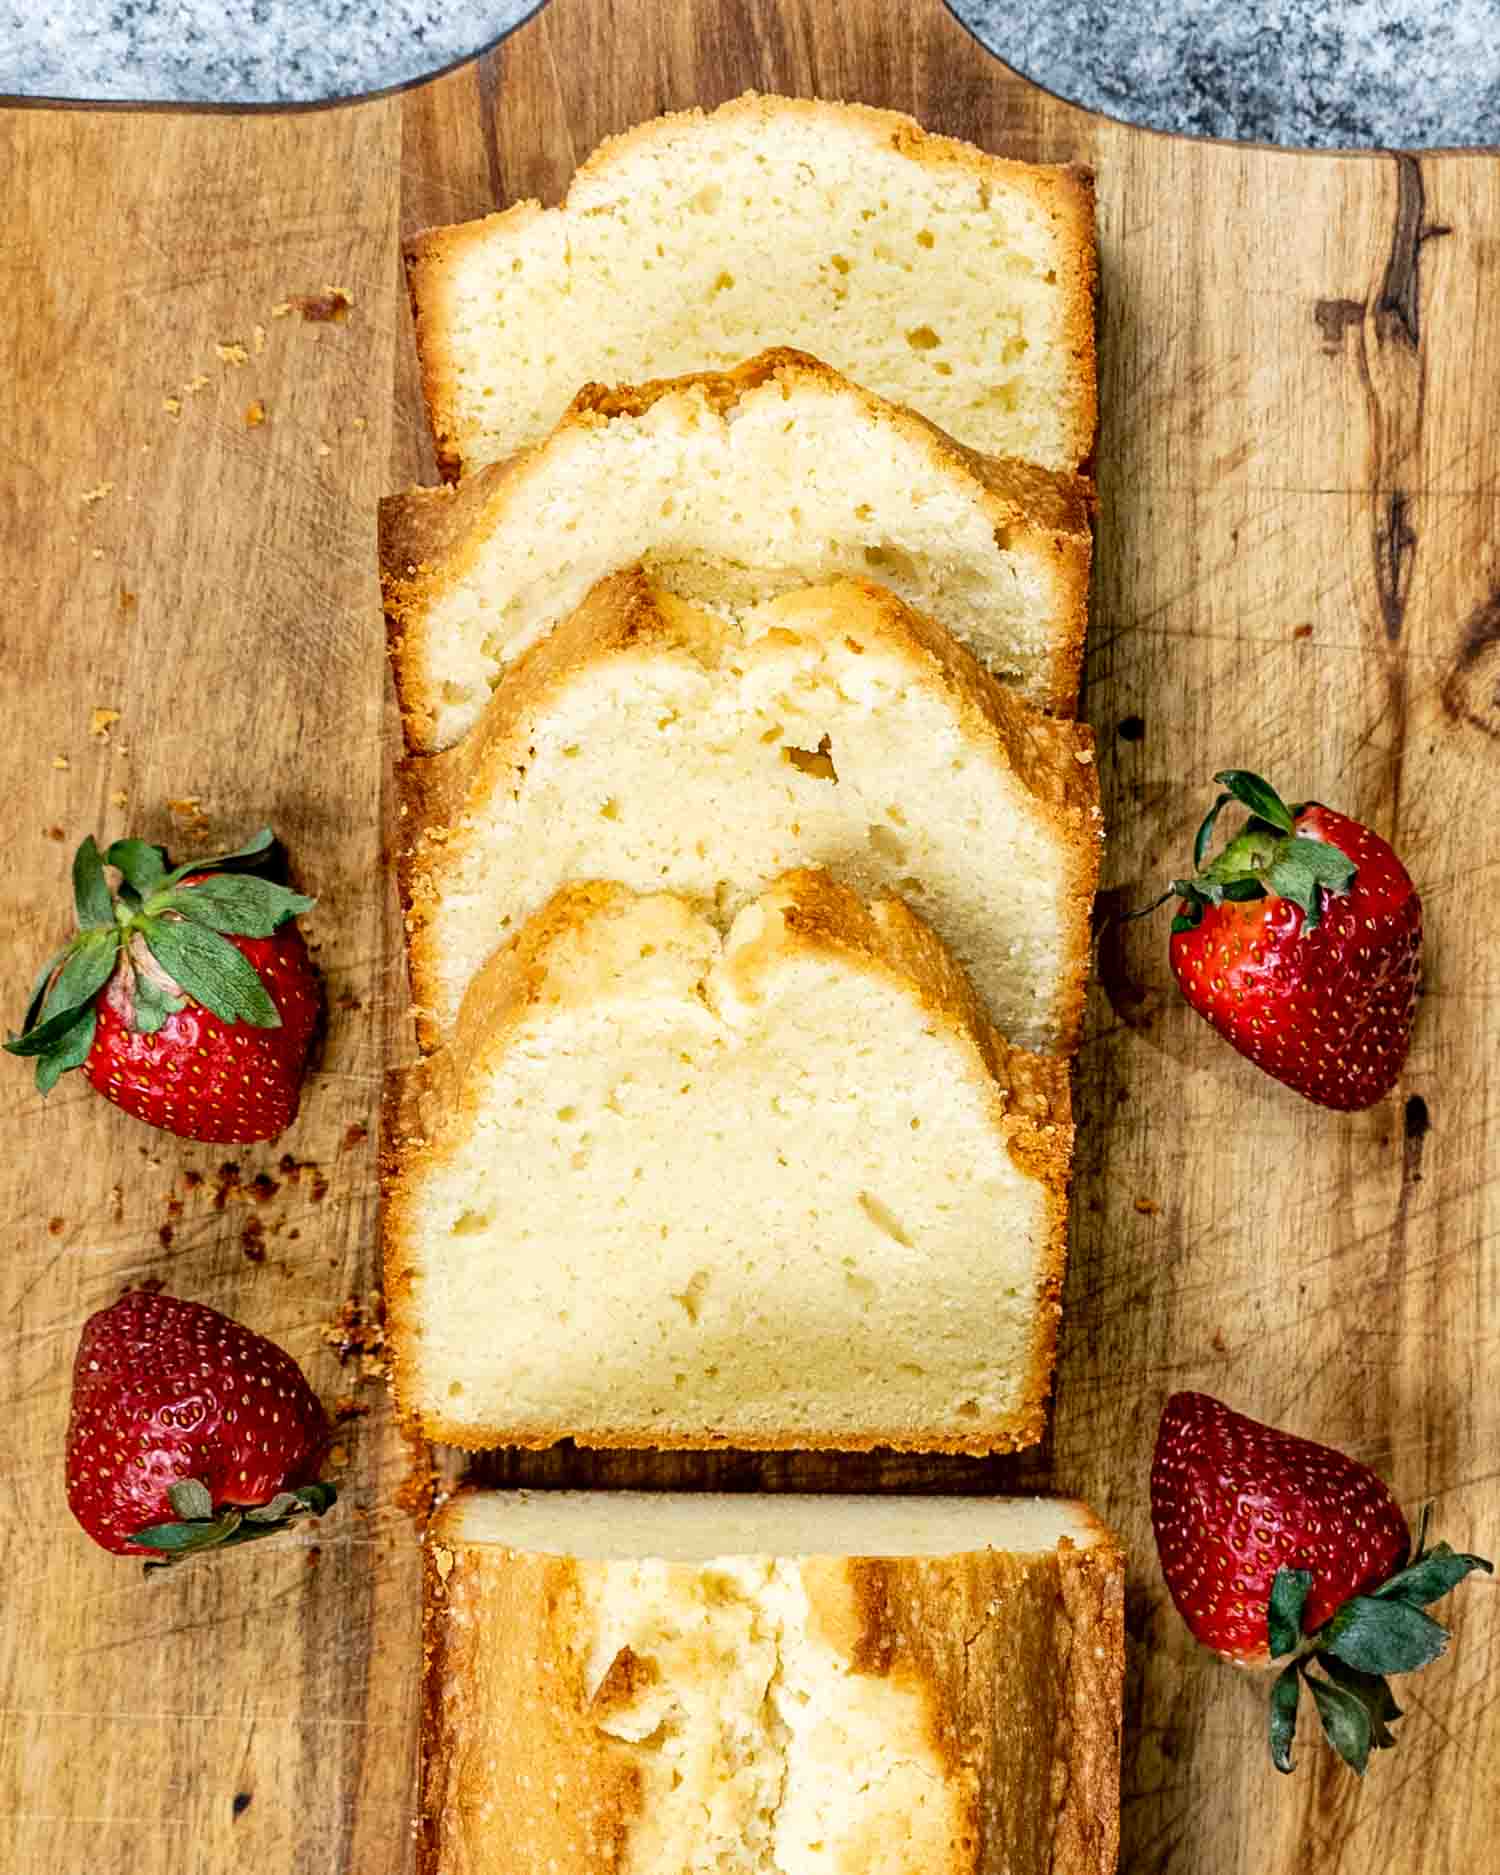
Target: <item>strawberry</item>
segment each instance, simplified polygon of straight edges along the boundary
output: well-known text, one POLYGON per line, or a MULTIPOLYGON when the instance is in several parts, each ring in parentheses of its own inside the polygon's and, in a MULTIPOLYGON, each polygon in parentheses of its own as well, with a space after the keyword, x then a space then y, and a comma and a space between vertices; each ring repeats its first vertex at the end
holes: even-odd
POLYGON ((1199 830, 1194 850, 1195 878, 1174 881, 1170 894, 1180 898, 1170 941, 1171 968, 1189 1004, 1240 1052, 1273 1077, 1317 1104, 1345 1111, 1367 1108, 1391 1091, 1407 1058, 1415 1012, 1422 943, 1422 906, 1410 878, 1389 844, 1357 821, 1313 802, 1289 809, 1267 783, 1245 770, 1217 774, 1224 789, 1199 830), (1232 798, 1252 810, 1245 827, 1206 868, 1204 862, 1218 815, 1232 798))
POLYGON ((234 861, 258 861, 274 844, 268 828, 235 853, 170 869, 164 850, 133 839, 115 842, 102 857, 92 836, 77 849, 73 871, 79 935, 41 972, 22 1033, 4 1043, 9 1052, 36 1057, 36 1085, 47 1094, 64 1071, 80 1066, 92 1087, 124 1111, 180 1137, 219 1143, 250 1143, 276 1136, 295 1118, 307 1053, 320 1008, 316 975, 294 918, 315 902, 252 872, 227 870, 234 861), (118 894, 110 893, 105 864, 119 872, 118 894))
POLYGON ((1330 1448, 1251 1420, 1204 1393, 1180 1392, 1167 1401, 1158 1430, 1150 1483, 1152 1517, 1162 1573, 1176 1607, 1197 1640, 1237 1665, 1258 1665, 1290 1655, 1273 1685, 1270 1721, 1271 1755, 1278 1769, 1289 1772, 1301 1683, 1305 1680, 1331 1743, 1360 1775, 1371 1751, 1396 1743, 1388 1725, 1401 1715, 1383 1675, 1420 1668, 1444 1652, 1448 1633, 1421 1610, 1477 1568, 1493 1574, 1488 1560, 1455 1553, 1446 1542, 1427 1549, 1425 1513, 1412 1561, 1407 1523, 1385 1484, 1368 1468, 1330 1448))
POLYGON ((95 1542, 113 1553, 150 1556, 160 1563, 267 1534, 300 1514, 321 1515, 337 1498, 333 1487, 313 1481, 330 1433, 326 1416, 295 1361, 280 1348, 211 1308, 144 1288, 132 1290, 87 1320, 76 1355, 66 1454, 68 1503, 75 1517, 95 1542))

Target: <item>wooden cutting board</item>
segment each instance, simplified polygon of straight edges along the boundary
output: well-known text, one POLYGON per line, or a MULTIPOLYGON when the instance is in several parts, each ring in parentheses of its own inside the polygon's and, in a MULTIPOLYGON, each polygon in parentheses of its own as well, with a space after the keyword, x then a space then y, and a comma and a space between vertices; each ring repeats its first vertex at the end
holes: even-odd
POLYGON ((411 1867, 417 1724, 417 1532, 395 1499, 412 1466, 366 1358, 338 1359, 324 1328, 378 1282, 373 1147, 382 1070, 410 1048, 386 850, 394 733, 372 556, 377 495, 430 472, 397 257, 400 234, 530 194, 552 201, 597 139, 657 112, 760 88, 867 99, 1005 153, 1097 165, 1103 262, 1099 570, 1086 685, 1110 828, 1099 965, 1076 1083, 1081 1135, 1054 1434, 1041 1452, 997 1463, 568 1455, 491 1460, 492 1479, 1061 1489, 1089 1496, 1131 1548, 1123 1867, 1184 1875, 1470 1867, 1483 1857, 1500 1795, 1500 1712, 1487 1673, 1500 1630, 1488 1583, 1456 1599, 1452 1653, 1407 1688, 1403 1745, 1360 1784, 1307 1736, 1295 1778, 1277 1779, 1261 1745, 1263 1687, 1196 1652, 1165 1601, 1148 1530, 1147 1471, 1155 1416, 1170 1389, 1198 1385, 1374 1463, 1460 1547, 1500 1549, 1500 1202, 1496 1196, 1500 721, 1500 167, 1487 155, 1320 157, 1196 144, 1124 128, 1059 104, 988 58, 934 0, 744 0, 662 9, 645 0, 557 0, 493 56, 405 96, 317 114, 236 116, 22 111, 0 116, 5 316, 0 322, 0 666, 8 827, 0 981, 15 1021, 33 968, 65 926, 71 847, 89 830, 218 850, 269 819, 293 852, 330 1001, 329 1035, 298 1126, 271 1149, 184 1148, 121 1117, 72 1079, 43 1111, 19 1063, 0 1069, 7 1241, 0 1267, 0 1603, 0 1868, 64 1875, 401 1875, 411 1867), (1430 930, 1425 1004, 1399 1093, 1371 1114, 1339 1119, 1287 1097, 1214 1042, 1169 986, 1164 922, 1116 923, 1182 863, 1214 769, 1233 762, 1361 814, 1397 841, 1423 888, 1430 930), (71 1357, 85 1315, 146 1277, 235 1313, 287 1346, 343 1410, 339 1511, 314 1531, 155 1581, 91 1548, 67 1518, 60 1468, 71 1357), (348 319, 323 323, 287 301, 344 288, 348 319))

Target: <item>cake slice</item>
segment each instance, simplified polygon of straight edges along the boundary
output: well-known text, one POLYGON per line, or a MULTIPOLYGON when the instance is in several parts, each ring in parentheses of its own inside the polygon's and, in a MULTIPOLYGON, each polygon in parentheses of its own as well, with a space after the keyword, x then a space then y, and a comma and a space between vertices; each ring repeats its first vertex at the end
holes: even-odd
POLYGON ((1112 1875, 1118 1842, 1123 1659, 1123 1563, 1112 1536, 1081 1503, 1044 1499, 521 1492, 461 1494, 438 1515, 425 1553, 425 1710, 419 1865, 424 1875, 766 1875, 1112 1875))
POLYGON ((797 591, 730 614, 673 597, 636 568, 601 581, 574 615, 516 662, 476 727, 452 749, 402 765, 402 867, 413 989, 426 1046, 452 1026, 463 993, 495 947, 571 879, 610 878, 637 889, 682 892, 728 916, 791 867, 823 866, 864 893, 901 893, 924 915, 967 971, 994 1021, 1013 1044, 1047 1053, 1075 1046, 1082 1007, 1101 827, 1090 730, 1037 713, 987 675, 967 651, 880 586, 852 580, 797 591))
POLYGON ((869 107, 750 95, 714 111, 665 116, 604 144, 577 173, 563 207, 547 212, 531 200, 479 221, 420 234, 408 251, 409 277, 428 408, 445 474, 470 473, 544 437, 584 380, 655 377, 726 365, 769 343, 807 348, 873 389, 923 412, 971 447, 1070 471, 1089 457, 1095 431, 1093 182, 1086 169, 1023 164, 923 130, 908 116, 869 107))
POLYGON ((414 1070, 391 1117, 385 1165, 386 1272, 398 1400, 427 1437, 465 1446, 545 1446, 570 1436, 584 1445, 993 1451, 1035 1442, 1043 1430, 1065 1253, 1065 1190, 1071 1139, 1066 1065, 1012 1049, 988 1023, 962 974, 929 929, 897 900, 864 901, 820 872, 797 872, 742 909, 725 937, 683 898, 600 883, 565 887, 470 984, 451 1043, 414 1070))
POLYGON ((962 639, 989 668, 1041 708, 1073 714, 1085 626, 1091 539, 1087 485, 1021 464, 975 457, 908 410, 885 403, 806 355, 773 350, 731 372, 615 390, 587 386, 545 442, 452 488, 416 490, 381 503, 381 560, 394 663, 410 745, 423 753, 452 744, 475 723, 505 667, 569 615, 599 579, 642 558, 674 592, 719 603, 745 603, 842 574, 874 576, 962 639))

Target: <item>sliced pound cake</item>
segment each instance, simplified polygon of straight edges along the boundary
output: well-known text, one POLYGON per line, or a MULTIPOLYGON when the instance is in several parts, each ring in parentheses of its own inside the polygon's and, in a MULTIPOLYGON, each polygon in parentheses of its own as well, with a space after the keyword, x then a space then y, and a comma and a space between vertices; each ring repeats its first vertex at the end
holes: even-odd
POLYGON ((500 215, 419 235, 409 252, 409 276, 428 407, 445 474, 469 473, 535 442, 554 426, 579 383, 724 368, 769 343, 804 347, 879 393, 913 406, 975 449, 1074 470, 1090 456, 1095 428, 1093 183, 1085 169, 1021 164, 924 131, 908 116, 861 106, 750 95, 712 112, 666 116, 604 144, 577 174, 561 209, 521 201, 500 215))
POLYGON ((662 581, 683 596, 742 603, 843 574, 872 575, 966 642, 985 665, 1042 709, 1073 714, 1085 628, 1091 540, 1087 484, 1020 464, 976 457, 909 411, 881 401, 805 355, 774 350, 731 372, 611 391, 588 386, 546 442, 453 488, 417 490, 381 503, 381 562, 393 657, 410 746, 424 752, 451 745, 475 723, 505 667, 576 608, 597 580, 643 558, 662 581))
POLYGON ((1113 1537, 1082 1503, 1043 1499, 508 1492, 462 1494, 446 1505, 429 1532, 424 1566, 425 1712, 419 1860, 421 1875, 689 1875, 1113 1875, 1118 1840, 1123 1664, 1123 1562, 1113 1537))
POLYGON ((726 936, 678 895, 638 896, 614 882, 566 887, 471 983, 450 1045, 413 1070, 390 1114, 385 1163, 386 1275, 399 1400, 426 1436, 464 1446, 544 1446, 570 1436, 587 1445, 991 1451, 1033 1443, 1042 1433, 1065 1252, 1065 1191, 1071 1140, 1066 1064, 1013 1050, 986 1021, 968 984, 931 931, 896 899, 867 903, 822 873, 796 872, 742 909, 726 936))
POLYGON ((1090 730, 1037 713, 990 677, 960 645, 881 586, 849 580, 790 593, 729 615, 673 597, 636 568, 601 581, 577 612, 514 664, 477 726, 454 748, 404 764, 401 864, 415 1000, 426 1046, 451 1026, 466 988, 497 945, 571 880, 600 878, 692 896, 727 918, 789 868, 823 866, 864 893, 900 893, 924 915, 967 971, 994 1021, 1013 1044, 1043 1052, 1072 1049, 1081 1015, 1101 826, 1090 730))

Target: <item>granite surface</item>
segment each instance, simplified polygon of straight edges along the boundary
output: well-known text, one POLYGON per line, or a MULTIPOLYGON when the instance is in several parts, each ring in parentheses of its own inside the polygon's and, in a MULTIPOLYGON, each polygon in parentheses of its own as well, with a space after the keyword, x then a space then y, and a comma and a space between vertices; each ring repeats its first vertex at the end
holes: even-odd
MULTIPOLYGON (((1164 130, 1313 147, 1432 147, 1500 144, 1500 0, 1154 0, 949 0, 958 16, 1004 61, 1062 97, 1122 119, 1164 130)), ((534 12, 538 0, 113 0, 0 0, 0 96, 96 101, 284 105, 332 101, 415 82, 489 46, 534 12)))
POLYGON ((541 0, 0 0, 0 96, 119 102, 296 105, 338 100, 416 82, 480 52, 534 13, 541 0))
POLYGON ((949 1, 988 48, 1039 84, 1073 102, 1137 124, 1195 135, 1320 148, 1500 145, 1500 0, 1172 0, 1144 6, 1137 0, 949 1))

